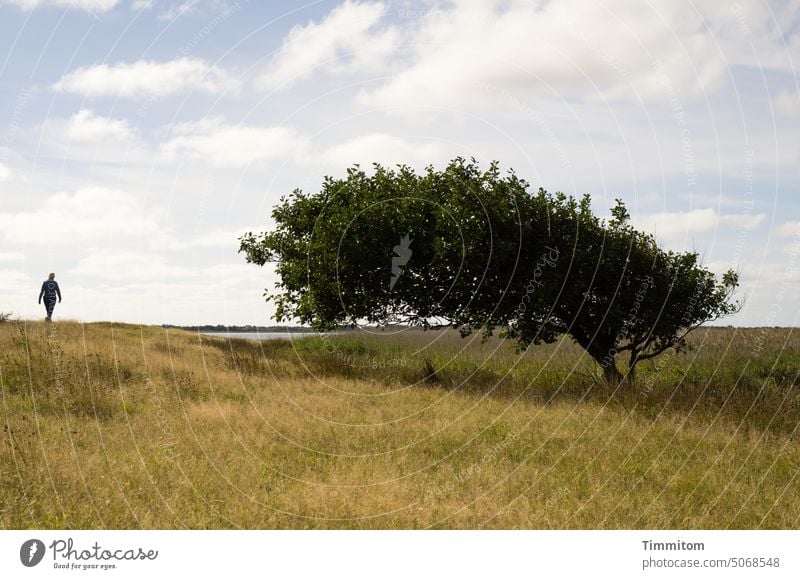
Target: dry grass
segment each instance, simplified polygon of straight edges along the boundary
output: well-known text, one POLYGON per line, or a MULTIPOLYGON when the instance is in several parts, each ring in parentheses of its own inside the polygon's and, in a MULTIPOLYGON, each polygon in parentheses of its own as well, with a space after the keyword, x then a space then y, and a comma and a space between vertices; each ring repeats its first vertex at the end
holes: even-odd
POLYGON ((800 508, 797 477, 800 453, 795 437, 800 418, 798 335, 788 330, 706 330, 694 336, 695 352, 666 355, 657 366, 643 367, 638 387, 614 391, 598 383, 595 367, 568 341, 517 354, 509 343, 462 340, 456 335, 409 332, 400 334, 352 335, 263 343, 233 342, 151 327, 65 323, 7 323, 0 326, 0 379, 3 425, 0 449, 0 528, 779 528, 797 528, 800 508))

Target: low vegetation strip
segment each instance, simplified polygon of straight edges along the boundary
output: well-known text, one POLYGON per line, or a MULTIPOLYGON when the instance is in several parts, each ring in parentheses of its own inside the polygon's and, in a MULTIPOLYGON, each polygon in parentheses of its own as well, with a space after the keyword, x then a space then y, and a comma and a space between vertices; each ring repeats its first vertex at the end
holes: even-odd
POLYGON ((609 386, 596 363, 568 339, 518 353, 508 341, 460 338, 457 332, 377 332, 256 342, 220 339, 174 329, 105 324, 9 322, 0 326, 0 396, 3 434, 0 446, 0 527, 5 528, 659 528, 797 528, 799 515, 797 426, 800 422, 798 333, 779 329, 698 329, 686 353, 669 353, 642 365, 636 385, 609 386))

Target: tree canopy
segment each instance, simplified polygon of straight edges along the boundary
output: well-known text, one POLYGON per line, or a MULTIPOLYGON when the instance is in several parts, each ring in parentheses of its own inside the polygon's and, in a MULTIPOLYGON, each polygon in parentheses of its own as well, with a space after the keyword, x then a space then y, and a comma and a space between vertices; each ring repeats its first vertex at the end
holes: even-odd
POLYGON ((354 165, 343 179, 325 178, 320 192, 308 193, 296 189, 273 209, 274 229, 243 235, 239 249, 252 264, 274 263, 280 281, 264 295, 276 305, 276 321, 296 321, 324 331, 342 324, 411 324, 427 328, 458 327, 465 336, 477 330, 515 340, 521 346, 552 342, 567 333, 599 363, 607 380, 633 379, 636 365, 670 348, 685 349, 687 334, 703 323, 735 312, 740 305, 732 299, 739 280, 733 270, 718 278, 702 265, 696 252, 670 252, 659 247, 652 235, 634 229, 625 205, 619 199, 607 221, 592 214, 589 195, 579 199, 541 189, 531 192, 529 184, 512 171, 502 174, 496 162, 483 171, 476 162, 457 158, 440 171, 430 166, 420 174, 405 165, 392 169, 376 164, 371 175, 354 165), (627 357, 625 373, 620 372, 618 360, 627 357))

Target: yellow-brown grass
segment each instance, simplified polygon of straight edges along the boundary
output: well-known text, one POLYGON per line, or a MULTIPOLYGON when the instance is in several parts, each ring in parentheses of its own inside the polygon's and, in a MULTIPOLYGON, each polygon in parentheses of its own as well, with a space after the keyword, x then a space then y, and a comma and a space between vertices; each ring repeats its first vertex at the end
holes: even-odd
POLYGON ((510 343, 462 340, 457 335, 414 332, 351 335, 265 343, 230 341, 151 326, 64 323, 0 323, 0 378, 3 432, 0 448, 0 528, 797 528, 800 515, 798 426, 798 338, 791 330, 703 330, 693 338, 694 352, 671 354, 642 369, 637 385, 614 389, 599 383, 597 369, 569 340, 517 354, 510 343))

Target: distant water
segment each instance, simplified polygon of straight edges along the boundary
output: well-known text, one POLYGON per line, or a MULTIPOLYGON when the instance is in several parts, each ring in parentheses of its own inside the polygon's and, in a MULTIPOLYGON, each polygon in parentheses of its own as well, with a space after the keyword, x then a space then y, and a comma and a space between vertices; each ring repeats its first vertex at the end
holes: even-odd
POLYGON ((262 333, 252 332, 203 332, 204 335, 223 338, 253 340, 264 341, 262 340, 290 339, 319 335, 313 332, 266 332, 262 333))

